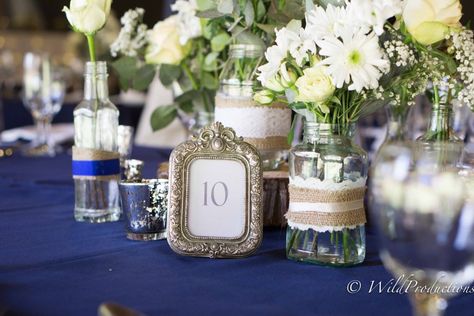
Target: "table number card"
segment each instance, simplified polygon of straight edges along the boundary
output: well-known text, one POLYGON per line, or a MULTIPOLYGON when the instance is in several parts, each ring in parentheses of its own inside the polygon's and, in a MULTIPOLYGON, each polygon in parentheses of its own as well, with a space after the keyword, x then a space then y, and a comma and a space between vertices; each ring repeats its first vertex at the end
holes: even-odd
POLYGON ((263 233, 262 198, 262 172, 260 156, 255 148, 235 135, 234 131, 218 122, 202 130, 199 136, 176 147, 170 158, 170 192, 168 226, 168 242, 172 249, 179 254, 217 258, 250 256, 260 246, 263 233))

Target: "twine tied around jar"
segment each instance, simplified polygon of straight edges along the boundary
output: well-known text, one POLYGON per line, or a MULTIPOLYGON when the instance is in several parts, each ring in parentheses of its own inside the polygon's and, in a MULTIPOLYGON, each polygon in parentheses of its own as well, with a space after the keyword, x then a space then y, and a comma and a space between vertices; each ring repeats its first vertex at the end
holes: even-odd
POLYGON ((367 223, 364 208, 364 198, 366 187, 362 187, 339 190, 323 190, 311 188, 301 188, 290 184, 289 189, 290 201, 289 210, 286 216, 289 227, 304 228, 311 228, 319 232, 339 230, 346 228, 350 228, 367 223))

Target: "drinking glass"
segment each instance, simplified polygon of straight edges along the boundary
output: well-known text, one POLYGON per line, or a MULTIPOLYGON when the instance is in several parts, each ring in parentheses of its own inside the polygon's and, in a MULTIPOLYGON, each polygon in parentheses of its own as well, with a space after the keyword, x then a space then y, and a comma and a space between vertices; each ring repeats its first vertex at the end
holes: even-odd
POLYGON ((65 84, 61 74, 60 69, 53 65, 49 57, 45 55, 40 55, 29 52, 25 54, 23 61, 23 101, 25 105, 31 113, 37 128, 37 136, 31 147, 25 151, 25 155, 42 156, 54 156, 56 152, 50 137, 51 122, 55 114, 59 112, 63 103, 65 92, 65 84))
POLYGON ((381 258, 386 268, 397 278, 414 280, 406 290, 412 303, 415 315, 442 315, 447 306, 447 300, 457 294, 473 290, 468 286, 474 279, 474 177, 470 168, 464 169, 459 165, 439 164, 444 158, 458 155, 457 147, 447 143, 438 153, 443 159, 439 159, 432 152, 428 154, 415 144, 406 142, 391 144, 384 148, 374 166, 372 172, 371 188, 373 200, 371 210, 375 225, 378 231, 381 258))

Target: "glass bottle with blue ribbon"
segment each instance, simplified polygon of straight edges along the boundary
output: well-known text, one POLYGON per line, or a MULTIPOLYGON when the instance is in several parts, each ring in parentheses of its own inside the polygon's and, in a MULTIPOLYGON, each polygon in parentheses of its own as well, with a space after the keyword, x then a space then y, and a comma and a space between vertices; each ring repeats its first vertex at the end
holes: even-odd
POLYGON ((76 220, 96 223, 114 221, 120 219, 119 194, 118 184, 120 176, 120 167, 117 138, 119 110, 109 101, 107 82, 107 67, 105 62, 100 61, 86 63, 84 93, 84 100, 74 109, 75 145, 73 149, 73 159, 72 168, 75 187, 75 206, 74 215, 76 220))

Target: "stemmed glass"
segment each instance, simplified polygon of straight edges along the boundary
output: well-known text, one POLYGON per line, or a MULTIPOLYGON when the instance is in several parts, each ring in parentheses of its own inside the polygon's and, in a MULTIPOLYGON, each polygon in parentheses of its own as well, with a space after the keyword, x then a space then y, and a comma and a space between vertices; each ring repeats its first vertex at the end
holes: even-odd
POLYGON ((386 146, 372 168, 371 193, 373 200, 371 209, 380 242, 380 254, 385 267, 398 278, 414 280, 405 289, 408 293, 413 306, 415 315, 442 315, 447 306, 447 300, 453 296, 470 290, 469 285, 474 279, 474 176, 470 169, 464 169, 454 163, 446 164, 446 160, 454 161, 459 152, 458 147, 445 144, 436 154, 426 152, 417 144, 405 142, 386 146))
POLYGON ((30 111, 37 127, 37 136, 31 147, 25 151, 25 155, 40 156, 54 156, 56 152, 55 147, 51 140, 50 135, 51 123, 54 115, 58 113, 64 100, 65 90, 65 84, 61 75, 60 69, 54 66, 48 56, 29 52, 25 54, 23 61, 23 101, 25 105, 30 111))

